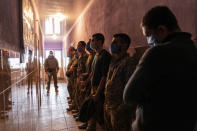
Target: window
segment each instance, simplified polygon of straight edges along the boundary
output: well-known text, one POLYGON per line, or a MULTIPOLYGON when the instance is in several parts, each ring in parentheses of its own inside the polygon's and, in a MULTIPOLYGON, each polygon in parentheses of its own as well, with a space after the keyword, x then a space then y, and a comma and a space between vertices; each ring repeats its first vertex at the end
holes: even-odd
POLYGON ((56 18, 54 18, 54 34, 60 34, 60 20, 56 18))
POLYGON ((49 17, 45 19, 45 34, 48 35, 56 35, 54 34, 59 35, 61 34, 61 21, 63 20, 58 17, 49 17))
POLYGON ((47 35, 53 34, 53 18, 51 17, 47 18, 45 20, 45 34, 49 34, 47 35))

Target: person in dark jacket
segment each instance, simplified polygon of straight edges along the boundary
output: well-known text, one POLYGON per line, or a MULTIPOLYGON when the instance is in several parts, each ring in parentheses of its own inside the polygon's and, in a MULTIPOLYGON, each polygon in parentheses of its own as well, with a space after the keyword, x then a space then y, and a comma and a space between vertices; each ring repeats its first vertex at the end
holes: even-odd
POLYGON ((144 54, 139 63, 134 73, 130 78, 125 88, 123 96, 125 103, 130 104, 137 107, 136 114, 136 119, 133 125, 133 131, 177 131, 194 131, 195 125, 197 118, 197 97, 196 93, 197 81, 196 83, 197 75, 197 51, 191 38, 191 34, 184 32, 182 32, 174 15, 169 9, 168 7, 162 6, 157 6, 148 11, 143 18, 142 23, 142 30, 145 37, 147 37, 148 43, 153 46, 147 50, 144 54))
POLYGON ((47 89, 47 93, 49 93, 50 89, 50 84, 52 76, 53 76, 55 89, 56 93, 58 91, 57 80, 57 75, 59 68, 58 62, 56 58, 54 56, 52 51, 50 51, 50 53, 48 57, 45 61, 44 65, 45 71, 46 72, 48 76, 47 89))

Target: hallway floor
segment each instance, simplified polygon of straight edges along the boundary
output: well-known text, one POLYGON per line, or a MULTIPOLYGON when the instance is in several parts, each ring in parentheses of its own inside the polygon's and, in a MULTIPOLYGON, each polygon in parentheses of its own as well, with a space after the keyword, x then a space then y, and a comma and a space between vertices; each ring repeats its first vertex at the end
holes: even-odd
MULTIPOLYGON (((50 93, 47 96, 46 89, 42 87, 41 92, 41 106, 39 106, 39 102, 38 98, 39 98, 36 93, 36 88, 33 88, 32 93, 27 94, 27 87, 21 86, 22 87, 17 87, 14 89, 12 89, 12 101, 13 103, 12 108, 8 113, 9 117, 6 119, 0 119, 0 131, 78 131, 78 127, 77 126, 81 124, 80 122, 76 122, 73 117, 71 113, 67 112, 66 109, 68 107, 67 98, 68 94, 65 83, 60 83, 58 84, 59 88, 59 91, 56 95, 55 90, 53 84, 52 84, 50 93)), ((79 130, 82 131, 84 130, 79 130)))

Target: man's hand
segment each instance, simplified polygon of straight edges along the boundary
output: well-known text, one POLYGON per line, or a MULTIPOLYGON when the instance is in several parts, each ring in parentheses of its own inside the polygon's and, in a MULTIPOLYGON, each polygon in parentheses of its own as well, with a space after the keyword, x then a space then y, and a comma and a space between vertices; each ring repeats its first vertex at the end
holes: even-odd
POLYGON ((50 73, 48 72, 45 73, 48 75, 50 75, 50 73))

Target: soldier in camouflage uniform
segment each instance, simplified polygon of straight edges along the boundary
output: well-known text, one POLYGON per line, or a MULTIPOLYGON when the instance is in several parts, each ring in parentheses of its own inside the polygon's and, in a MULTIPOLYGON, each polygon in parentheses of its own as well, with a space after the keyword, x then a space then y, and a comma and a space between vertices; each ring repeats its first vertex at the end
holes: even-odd
POLYGON ((88 126, 86 130, 89 131, 96 131, 96 123, 100 123, 98 124, 103 127, 103 109, 104 95, 104 91, 105 83, 109 66, 111 58, 111 56, 104 48, 103 50, 104 41, 104 37, 102 34, 98 33, 97 33, 93 35, 92 38, 90 46, 96 53, 93 62, 92 61, 91 73, 89 77, 86 81, 85 83, 87 83, 90 79, 91 83, 91 96, 95 102, 96 110, 94 114, 90 119, 88 122, 88 126))
POLYGON ((68 82, 67 87, 70 98, 72 101, 73 97, 72 95, 74 80, 74 73, 70 71, 69 70, 76 59, 74 56, 75 52, 76 51, 74 47, 70 47, 67 55, 69 58, 69 62, 67 68, 66 74, 68 82))
POLYGON ((82 97, 81 99, 84 100, 90 96, 91 85, 90 80, 88 83, 84 84, 83 83, 89 76, 91 73, 91 69, 93 60, 95 55, 95 51, 90 48, 90 40, 86 45, 85 49, 88 55, 88 57, 85 65, 86 67, 86 73, 84 73, 80 76, 82 76, 81 79, 82 79, 81 83, 82 89, 81 87, 82 97))
POLYGON ((112 43, 110 47, 110 50, 112 54, 112 59, 110 65, 105 88, 105 98, 104 109, 105 129, 107 131, 128 131, 132 128, 130 127, 131 123, 131 117, 135 110, 131 107, 123 103, 123 94, 124 88, 128 80, 132 74, 135 68, 137 63, 135 58, 134 57, 130 57, 127 51, 129 47, 130 43, 130 39, 128 35, 120 33, 121 34, 115 34, 112 43))
POLYGON ((72 86, 67 88, 71 88, 71 93, 70 91, 71 95, 70 93, 71 102, 70 103, 72 104, 69 104, 69 108, 67 108, 67 111, 71 111, 72 110, 77 109, 76 102, 74 101, 76 89, 77 77, 77 72, 78 60, 78 56, 76 50, 73 52, 74 57, 72 59, 72 64, 67 66, 69 67, 66 72, 66 76, 69 77, 68 81, 68 83, 69 81, 68 86, 72 86))
POLYGON ((47 92, 48 94, 50 90, 50 86, 51 78, 53 77, 55 89, 56 93, 58 91, 57 80, 57 74, 59 70, 59 67, 57 59, 55 58, 52 51, 50 51, 50 53, 48 57, 45 61, 44 65, 45 69, 45 73, 46 72, 48 76, 47 88, 47 92))
POLYGON ((79 110, 82 103, 82 100, 80 99, 81 93, 80 91, 81 87, 80 80, 81 82, 80 78, 81 80, 81 75, 86 72, 86 67, 85 65, 88 57, 85 51, 85 47, 86 43, 83 41, 79 41, 77 47, 77 53, 79 57, 78 59, 77 74, 77 78, 75 92, 75 96, 74 100, 76 104, 78 110, 79 110))
MULTIPOLYGON (((91 72, 91 66, 95 55, 95 51, 90 48, 90 46, 91 38, 88 43, 86 45, 85 50, 88 55, 88 57, 85 65, 86 67, 86 73, 83 73, 81 76, 81 87, 80 91, 81 93, 80 97, 82 98, 80 98, 82 101, 82 103, 90 96, 91 86, 90 80, 87 84, 83 84, 84 82, 89 76, 91 72)), ((79 126, 77 127, 80 129, 86 129, 87 127, 87 123, 85 123, 79 126)))

